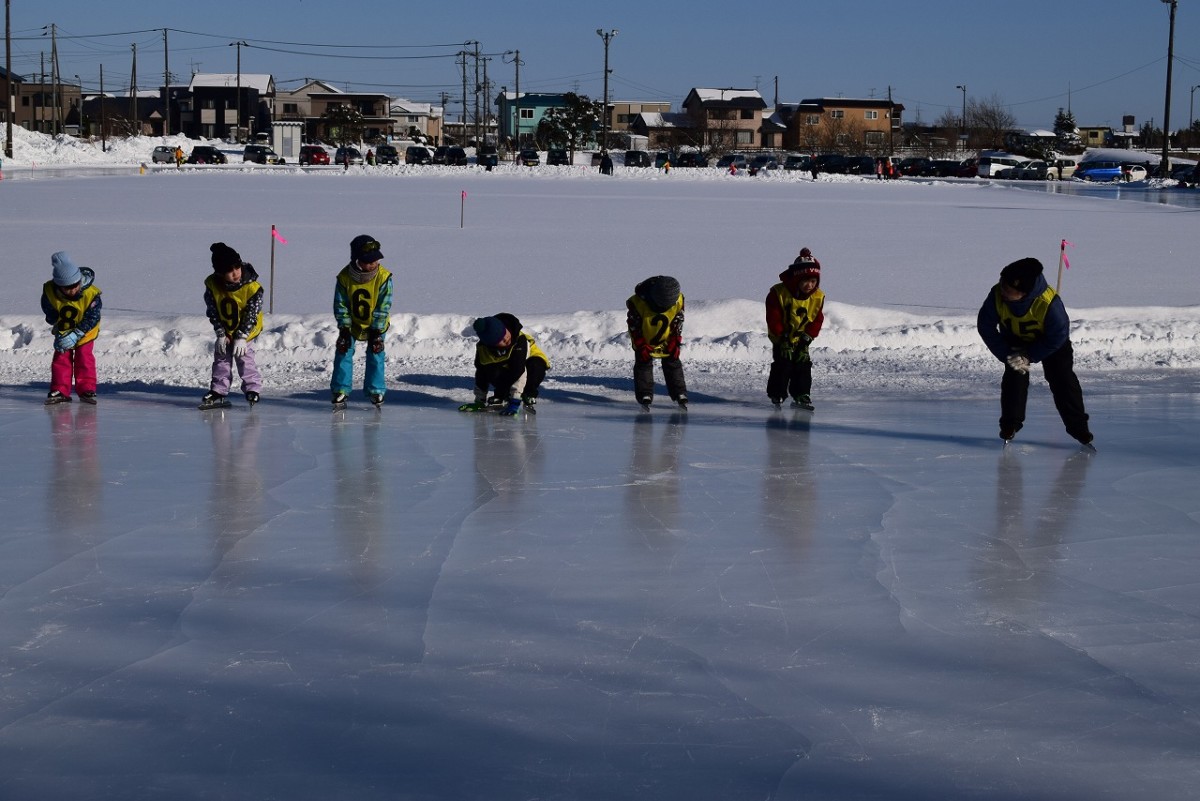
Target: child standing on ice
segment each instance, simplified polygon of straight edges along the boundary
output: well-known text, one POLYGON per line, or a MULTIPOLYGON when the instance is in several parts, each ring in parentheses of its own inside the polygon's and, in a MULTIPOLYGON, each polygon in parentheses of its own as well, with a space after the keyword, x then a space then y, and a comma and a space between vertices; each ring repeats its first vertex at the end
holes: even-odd
POLYGON ((459 411, 478 412, 487 410, 488 388, 495 388, 495 401, 504 407, 499 413, 506 416, 517 416, 523 404, 531 415, 534 411, 539 387, 550 365, 548 357, 537 345, 532 336, 523 331, 519 319, 509 313, 500 313, 494 316, 475 319, 472 327, 479 339, 475 355, 474 402, 461 405, 459 411))
POLYGON ((1005 365, 1001 385, 1001 415, 999 421, 999 436, 1008 443, 1022 427, 1025 419, 1030 365, 1041 362, 1056 407, 1068 434, 1086 446, 1094 440, 1089 428, 1080 384, 1073 370, 1073 350, 1069 337, 1070 320, 1061 299, 1045 280, 1041 263, 1035 258, 1024 258, 1005 266, 978 313, 977 326, 980 335, 993 355, 1005 365))
POLYGON ((627 324, 635 356, 634 373, 634 387, 637 400, 647 411, 653 401, 654 391, 653 362, 660 359, 669 396, 685 411, 688 402, 685 378, 680 357, 685 303, 679 282, 671 276, 656 276, 644 280, 635 287, 635 294, 627 300, 627 324))
POLYGON ((351 260, 338 274, 335 285, 334 314, 339 334, 337 341, 331 383, 332 403, 335 410, 343 409, 353 384, 353 358, 355 343, 361 341, 367 342, 364 390, 376 407, 383 405, 385 393, 385 367, 384 336, 390 325, 390 310, 392 302, 392 274, 380 265, 383 255, 378 241, 366 234, 354 238, 350 244, 351 260))
POLYGON ((263 288, 252 265, 244 263, 236 251, 221 241, 210 246, 213 273, 205 279, 204 298, 207 316, 216 334, 210 389, 202 398, 200 408, 204 409, 228 406, 227 395, 230 389, 235 365, 242 380, 242 389, 247 402, 252 405, 259 401, 262 386, 252 343, 262 330, 263 288))
POLYGON ((72 384, 83 402, 96 404, 97 377, 93 347, 94 340, 98 337, 102 307, 101 290, 94 284, 95 274, 89 267, 78 267, 66 251, 52 254, 53 278, 44 284, 41 299, 41 308, 55 338, 51 372, 51 387, 45 403, 49 405, 71 401, 72 384))
POLYGON ((823 313, 824 293, 820 288, 820 265, 806 246, 793 263, 779 275, 780 281, 771 288, 765 302, 768 336, 772 344, 772 361, 767 384, 767 392, 772 404, 779 409, 785 397, 792 396, 794 407, 813 410, 810 394, 812 385, 812 365, 809 346, 819 334, 824 320, 823 313))

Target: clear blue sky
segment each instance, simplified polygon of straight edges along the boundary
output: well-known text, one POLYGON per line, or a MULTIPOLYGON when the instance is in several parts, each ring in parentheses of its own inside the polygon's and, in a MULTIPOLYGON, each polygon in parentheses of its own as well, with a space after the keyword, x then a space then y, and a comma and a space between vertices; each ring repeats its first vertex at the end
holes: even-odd
MULTIPOLYGON (((185 79, 193 72, 235 72, 237 48, 228 45, 241 39, 241 71, 272 74, 281 88, 295 88, 304 77, 321 78, 345 88, 437 102, 442 91, 450 94, 449 116, 461 111, 461 73, 453 55, 468 41, 479 40, 493 84, 513 89, 515 70, 502 53, 520 50, 522 91, 574 91, 601 98, 604 48, 596 29, 620 31, 610 44, 610 97, 616 100, 669 100, 676 109, 692 86, 758 88, 767 101, 789 101, 818 96, 885 97, 890 84, 893 98, 906 106, 905 119, 933 122, 949 110, 957 116, 964 96, 955 86, 966 84, 968 98, 997 99, 1010 108, 1021 127, 1051 127, 1057 108, 1070 106, 1080 125, 1120 125, 1124 113, 1162 126, 1170 6, 1158 0, 1010 0, 1006 3, 932 0, 907 5, 881 0, 772 0, 746 5, 708 0, 654 3, 613 0, 599 5, 551 2, 337 3, 294 0, 260 3, 225 0, 179 3, 12 0, 13 72, 36 76, 42 52, 49 64, 50 42, 42 26, 58 25, 60 70, 67 81, 79 75, 86 89, 96 90, 103 63, 106 88, 129 86, 133 43, 137 43, 139 87, 160 86, 164 67, 162 28, 168 28, 170 72, 185 79)), ((1177 15, 1171 129, 1187 127, 1193 86, 1200 84, 1200 1, 1180 0, 1177 15)))

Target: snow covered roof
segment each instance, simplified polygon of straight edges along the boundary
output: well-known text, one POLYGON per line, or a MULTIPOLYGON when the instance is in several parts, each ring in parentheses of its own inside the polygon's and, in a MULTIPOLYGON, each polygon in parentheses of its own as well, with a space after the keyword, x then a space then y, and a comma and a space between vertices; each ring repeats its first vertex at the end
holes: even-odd
POLYGON ((196 73, 192 78, 189 89, 193 91, 198 87, 240 87, 256 89, 260 94, 274 93, 274 86, 273 77, 269 74, 238 73, 196 73))
POLYGON ((675 112, 640 112, 634 119, 639 119, 646 128, 655 129, 678 128, 692 128, 691 119, 687 114, 675 112))
POLYGON ((761 94, 756 90, 727 88, 723 89, 703 88, 698 88, 693 89, 699 99, 703 101, 727 101, 741 98, 762 99, 761 94))

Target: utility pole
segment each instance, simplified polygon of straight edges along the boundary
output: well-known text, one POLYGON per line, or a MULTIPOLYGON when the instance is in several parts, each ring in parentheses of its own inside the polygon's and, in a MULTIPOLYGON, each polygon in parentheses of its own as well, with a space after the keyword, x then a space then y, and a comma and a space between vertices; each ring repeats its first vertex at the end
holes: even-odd
POLYGON ((459 51, 460 60, 460 64, 462 71, 462 110, 460 115, 461 131, 461 139, 460 144, 465 146, 467 142, 466 124, 467 118, 467 75, 466 68, 468 51, 459 51))
POLYGON ((1169 146, 1172 74, 1174 34, 1177 5, 1177 0, 1161 0, 1170 5, 1169 20, 1169 41, 1168 45, 1163 136, 1162 153, 1160 167, 1160 177, 1167 179, 1170 175, 1169 146))
POLYGON ((135 42, 131 46, 133 55, 130 88, 131 114, 131 123, 133 127, 132 135, 137 135, 141 133, 141 128, 137 111, 137 46, 135 42))
POLYGON ((5 116, 6 122, 5 156, 10 159, 13 157, 13 146, 12 142, 13 134, 12 119, 15 112, 15 106, 13 92, 13 81, 11 67, 11 0, 5 0, 5 42, 6 46, 5 61, 6 86, 7 100, 6 104, 7 112, 5 116))
POLYGON ((56 24, 50 24, 52 45, 51 52, 51 66, 53 121, 53 134, 61 134, 62 126, 61 103, 61 89, 59 75, 59 66, 56 42, 56 24))
POLYGON ((475 141, 477 147, 481 144, 479 133, 480 111, 480 43, 476 40, 473 54, 474 60, 474 119, 475 141))
POLYGON ((612 39, 620 32, 616 29, 607 32, 601 29, 597 29, 596 34, 601 37, 604 43, 603 109, 603 142, 601 146, 601 151, 607 151, 610 122, 608 83, 610 71, 609 66, 609 46, 612 39))
POLYGON ((483 87, 482 91, 483 99, 483 110, 484 114, 483 125, 483 140, 486 144, 490 126, 491 112, 490 113, 491 103, 491 86, 488 78, 487 65, 491 58, 483 57, 483 87))
POLYGON ((106 113, 104 83, 104 71, 103 64, 100 64, 100 106, 101 128, 102 152, 106 152, 106 130, 107 126, 106 121, 106 113))
POLYGON ((164 27, 163 32, 164 56, 164 108, 165 114, 163 135, 170 135, 171 131, 171 102, 169 61, 168 52, 168 29, 164 27))
POLYGON ((237 107, 237 113, 234 132, 234 142, 238 142, 238 136, 241 128, 242 114, 242 96, 240 76, 241 76, 240 61, 240 51, 243 46, 250 46, 245 42, 241 40, 229 44, 237 48, 236 70, 237 68, 236 81, 237 107))
POLYGON ((520 66, 524 63, 520 58, 520 50, 507 51, 502 58, 508 63, 514 64, 515 70, 515 117, 513 129, 514 131, 514 159, 516 158, 520 148, 520 133, 521 121, 520 110, 521 104, 520 81, 520 66), (512 57, 511 61, 507 58, 510 54, 512 57))

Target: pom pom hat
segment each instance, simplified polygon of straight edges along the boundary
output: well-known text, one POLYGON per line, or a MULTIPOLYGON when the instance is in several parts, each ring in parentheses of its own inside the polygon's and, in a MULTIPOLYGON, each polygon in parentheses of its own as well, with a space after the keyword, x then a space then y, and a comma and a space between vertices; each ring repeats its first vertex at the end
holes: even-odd
POLYGON ((221 241, 210 245, 212 267, 215 273, 227 273, 243 265, 240 255, 233 249, 221 241))
POLYGON ((64 251, 53 253, 51 258, 53 269, 53 281, 56 286, 63 287, 69 287, 81 282, 83 277, 81 270, 72 259, 68 253, 64 251))

